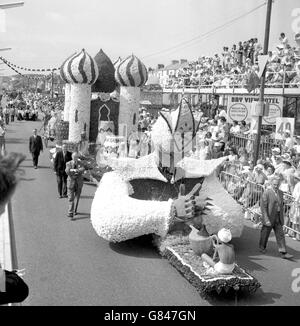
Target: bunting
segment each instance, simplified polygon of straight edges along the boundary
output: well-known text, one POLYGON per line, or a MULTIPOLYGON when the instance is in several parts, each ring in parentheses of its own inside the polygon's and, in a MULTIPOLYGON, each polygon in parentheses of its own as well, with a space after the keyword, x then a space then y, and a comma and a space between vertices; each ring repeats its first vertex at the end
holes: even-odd
MULTIPOLYGON (((19 75, 26 78, 30 80, 43 81, 52 78, 52 73, 48 75, 44 76, 28 76, 23 74, 18 70, 16 70, 21 68, 16 66, 17 65, 12 65, 12 64, 2 57, 0 55, 0 60, 4 63, 11 69, 19 75)), ((56 69, 33 69, 23 68, 23 70, 30 71, 30 72, 41 71, 54 71, 58 69, 54 68, 56 69)))

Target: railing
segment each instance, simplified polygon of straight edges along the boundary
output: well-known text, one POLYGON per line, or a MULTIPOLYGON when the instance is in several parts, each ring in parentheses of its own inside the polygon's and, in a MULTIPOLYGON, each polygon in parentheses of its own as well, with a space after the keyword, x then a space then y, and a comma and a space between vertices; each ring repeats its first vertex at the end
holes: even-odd
MULTIPOLYGON (((170 84, 164 85, 164 88, 169 89, 186 89, 209 88, 217 88, 215 89, 224 88, 232 88, 234 89, 245 88, 245 79, 248 74, 235 74, 227 75, 221 74, 207 75, 206 77, 210 79, 206 79, 206 83, 203 83, 203 79, 205 79, 205 77, 196 78, 191 78, 192 84, 188 85, 182 81, 185 79, 182 77, 177 77, 178 79, 170 84), (225 78, 228 78, 229 80, 225 82, 225 78)), ((290 88, 300 88, 300 81, 292 83, 293 79, 287 82, 287 73, 293 73, 297 74, 297 71, 286 71, 286 67, 284 70, 280 72, 267 72, 267 78, 265 86, 267 88, 283 88, 281 89, 290 88), (280 79, 280 81, 276 81, 276 76, 280 79), (274 82, 271 80, 275 78, 274 82)))
MULTIPOLYGON (((245 211, 245 215, 247 219, 251 219, 258 227, 261 223, 261 216, 260 203, 261 197, 264 191, 265 191, 265 187, 259 184, 249 181, 242 177, 228 173, 224 171, 220 173, 219 178, 223 186, 232 197, 244 207, 245 211)), ((291 209, 297 205, 293 197, 285 192, 284 197, 284 208, 283 206, 285 223, 284 228, 285 232, 294 238, 298 237, 300 241, 300 231, 295 229, 293 225, 291 225, 290 219, 291 209)), ((299 213, 300 215, 300 208, 299 213)))
MULTIPOLYGON (((241 147, 246 149, 248 153, 251 153, 253 150, 255 142, 255 135, 233 134, 230 135, 230 140, 233 146, 237 148, 241 147)), ((283 145, 283 141, 276 140, 274 139, 267 138, 261 140, 259 152, 262 159, 267 157, 271 157, 272 155, 272 148, 277 147, 281 148, 283 145)))

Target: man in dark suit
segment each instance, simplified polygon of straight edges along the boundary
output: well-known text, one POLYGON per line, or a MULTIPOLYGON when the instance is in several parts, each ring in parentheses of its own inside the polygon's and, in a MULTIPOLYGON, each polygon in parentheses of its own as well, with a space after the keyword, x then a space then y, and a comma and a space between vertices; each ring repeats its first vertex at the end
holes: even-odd
POLYGON ((273 228, 275 235, 279 251, 283 259, 290 259, 294 257, 287 253, 286 246, 285 237, 283 229, 284 222, 283 209, 283 193, 279 189, 280 181, 279 177, 274 177, 271 182, 271 187, 266 190, 263 194, 261 200, 262 224, 263 222, 261 233, 259 246, 262 253, 265 253, 268 240, 270 234, 273 228))
POLYGON ((66 163, 72 160, 72 155, 71 153, 67 151, 67 146, 64 144, 61 151, 57 152, 57 153, 54 160, 54 169, 56 173, 57 177, 57 181, 58 187, 59 198, 67 197, 67 180, 68 176, 65 171, 66 169, 66 163))
POLYGON ((29 143, 29 150, 32 155, 33 161, 33 165, 36 170, 38 166, 38 162, 39 156, 41 151, 43 151, 43 144, 42 139, 41 137, 37 135, 37 129, 35 129, 33 130, 33 134, 30 138, 29 143))
POLYGON ((67 163, 66 164, 66 169, 65 171, 68 176, 67 182, 68 196, 69 205, 68 216, 69 217, 73 220, 74 215, 77 215, 77 207, 81 193, 83 185, 83 174, 85 170, 85 169, 82 163, 79 159, 79 154, 75 152, 75 153, 72 154, 72 160, 67 163), (75 205, 75 197, 77 200, 76 207, 75 205))

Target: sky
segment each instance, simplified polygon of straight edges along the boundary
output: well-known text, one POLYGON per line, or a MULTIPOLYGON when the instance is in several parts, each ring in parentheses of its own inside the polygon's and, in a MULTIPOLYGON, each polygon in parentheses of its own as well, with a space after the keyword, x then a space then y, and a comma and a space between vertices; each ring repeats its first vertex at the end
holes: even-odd
MULTIPOLYGON (((222 48, 226 45, 230 47, 235 43, 257 37, 263 44, 266 12, 265 6, 243 18, 234 22, 223 28, 215 29, 233 20, 265 2, 265 0, 110 0, 24 0, 26 4, 22 7, 6 10, 5 17, 5 30, 0 26, 0 48, 11 47, 11 51, 0 53, 5 58, 18 66, 43 69, 59 67, 68 56, 84 48, 94 57, 101 48, 113 61, 134 54, 142 60, 147 67, 155 67, 159 64, 168 64, 174 59, 182 59, 195 60, 201 55, 211 55, 222 52, 222 48), (163 51, 178 45, 182 45, 167 51, 163 51)), ((292 41, 292 22, 300 30, 300 19, 296 21, 300 12, 294 10, 292 18, 292 10, 300 6, 300 0, 275 0, 273 7, 270 47, 274 47, 278 42, 279 33, 285 30, 292 41)), ((10 69, 4 69, 1 74, 11 74, 10 69)), ((0 3, 14 2, 14 0, 0 0, 0 3)))

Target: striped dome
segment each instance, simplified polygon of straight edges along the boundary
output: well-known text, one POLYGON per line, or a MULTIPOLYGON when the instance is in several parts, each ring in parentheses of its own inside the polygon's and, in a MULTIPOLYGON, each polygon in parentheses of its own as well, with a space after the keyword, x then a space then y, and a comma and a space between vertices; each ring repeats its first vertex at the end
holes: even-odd
POLYGON ((83 49, 79 54, 76 54, 67 59, 62 66, 60 73, 63 80, 68 83, 73 84, 89 84, 91 85, 95 83, 98 77, 99 73, 97 65, 94 59, 83 49))
POLYGON ((132 55, 126 59, 121 62, 116 69, 115 77, 117 81, 121 86, 130 87, 140 87, 144 86, 147 81, 148 77, 148 75, 147 70, 145 66, 136 56, 132 55))
POLYGON ((113 63, 113 64, 115 68, 116 70, 117 68, 122 61, 121 57, 119 57, 117 61, 113 63))
POLYGON ((60 68, 60 76, 62 80, 66 83, 69 83, 68 79, 66 78, 66 74, 63 72, 67 69, 68 65, 68 62, 75 56, 76 56, 77 53, 75 53, 73 54, 64 61, 60 68))

